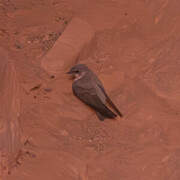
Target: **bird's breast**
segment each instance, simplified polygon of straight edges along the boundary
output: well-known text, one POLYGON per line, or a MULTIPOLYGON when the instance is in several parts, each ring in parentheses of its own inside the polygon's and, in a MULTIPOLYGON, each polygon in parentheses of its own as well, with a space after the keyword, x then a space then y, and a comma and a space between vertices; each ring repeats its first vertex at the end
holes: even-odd
POLYGON ((98 96, 105 105, 106 101, 106 97, 102 90, 99 87, 94 81, 85 81, 85 82, 80 79, 81 80, 78 80, 74 82, 73 83, 72 88, 75 95, 82 96, 85 94, 89 94, 93 96, 98 96))

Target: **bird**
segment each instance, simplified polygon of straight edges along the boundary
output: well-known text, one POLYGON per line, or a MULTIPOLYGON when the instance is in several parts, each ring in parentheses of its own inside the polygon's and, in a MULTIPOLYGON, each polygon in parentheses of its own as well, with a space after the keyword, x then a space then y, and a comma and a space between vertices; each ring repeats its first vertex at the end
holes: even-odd
POLYGON ((95 73, 91 70, 84 64, 77 64, 71 68, 67 73, 73 75, 74 79, 72 85, 72 90, 74 95, 81 100, 81 101, 95 110, 96 114, 100 121, 104 121, 104 119, 108 119, 106 118, 112 119, 116 118, 118 114, 121 117, 123 117, 122 113, 121 113, 109 97, 106 92, 102 83, 95 73), (116 113, 116 114, 110 109, 106 105, 108 102, 111 107, 116 113))

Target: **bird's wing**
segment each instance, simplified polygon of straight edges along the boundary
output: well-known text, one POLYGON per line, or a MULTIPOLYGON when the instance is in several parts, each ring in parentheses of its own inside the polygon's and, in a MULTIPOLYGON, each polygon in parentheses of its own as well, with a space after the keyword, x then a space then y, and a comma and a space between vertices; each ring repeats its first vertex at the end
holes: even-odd
POLYGON ((107 107, 105 105, 101 100, 100 98, 97 94, 95 89, 94 88, 90 89, 84 89, 80 87, 73 87, 73 91, 76 96, 82 101, 86 104, 93 108, 93 109, 97 111, 104 116, 108 118, 115 118, 116 116, 116 114, 114 113, 107 107))
POLYGON ((106 97, 106 99, 109 104, 116 112, 120 117, 123 117, 122 113, 121 113, 112 101, 109 97, 106 92, 102 86, 98 84, 99 87, 103 92, 106 97))
POLYGON ((102 114, 97 111, 95 111, 97 116, 98 117, 100 121, 104 121, 104 120, 106 117, 102 115, 102 114))

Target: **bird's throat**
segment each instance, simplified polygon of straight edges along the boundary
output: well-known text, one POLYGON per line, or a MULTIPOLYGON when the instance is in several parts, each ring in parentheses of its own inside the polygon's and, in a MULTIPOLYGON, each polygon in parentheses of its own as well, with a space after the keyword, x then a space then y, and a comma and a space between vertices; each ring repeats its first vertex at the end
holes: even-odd
POLYGON ((75 73, 75 77, 74 81, 76 81, 82 78, 85 74, 85 72, 81 72, 83 73, 75 73))

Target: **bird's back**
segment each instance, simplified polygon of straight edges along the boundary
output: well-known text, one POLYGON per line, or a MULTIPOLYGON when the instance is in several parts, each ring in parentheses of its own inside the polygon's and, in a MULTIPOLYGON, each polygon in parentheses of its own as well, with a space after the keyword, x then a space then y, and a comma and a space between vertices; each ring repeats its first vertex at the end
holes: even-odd
POLYGON ((88 74, 86 75, 80 79, 77 79, 79 80, 73 82, 72 87, 74 94, 79 97, 80 96, 84 95, 85 93, 91 95, 91 96, 96 95, 99 97, 104 104, 106 103, 106 99, 105 95, 101 89, 98 84, 101 81, 97 82, 97 81, 92 74, 88 74))

